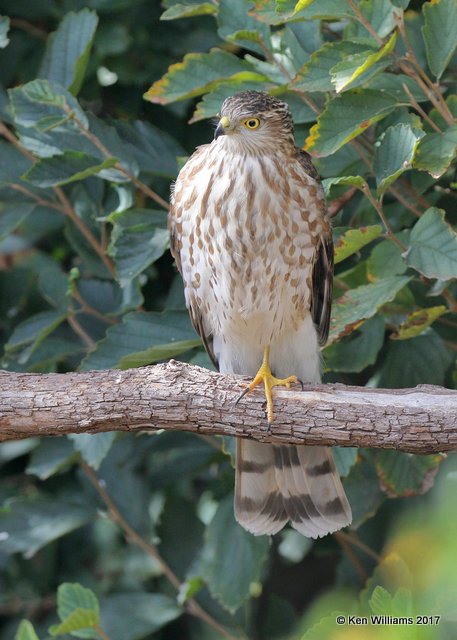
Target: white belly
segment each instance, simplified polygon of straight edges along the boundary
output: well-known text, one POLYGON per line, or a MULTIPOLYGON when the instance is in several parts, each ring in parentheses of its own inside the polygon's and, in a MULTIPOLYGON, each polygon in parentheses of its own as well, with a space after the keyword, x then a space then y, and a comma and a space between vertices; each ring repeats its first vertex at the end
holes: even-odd
POLYGON ((295 178, 288 176, 286 184, 278 172, 275 158, 250 156, 241 157, 222 155, 214 145, 207 145, 205 153, 195 159, 196 171, 189 162, 176 181, 175 196, 181 204, 179 215, 180 224, 182 269, 187 304, 196 304, 203 314, 205 327, 218 341, 254 344, 260 348, 278 339, 286 330, 297 330, 309 313, 312 265, 315 248, 314 239, 321 229, 315 195, 322 198, 321 189, 294 160, 295 178), (307 186, 311 186, 311 197, 308 192, 307 186))

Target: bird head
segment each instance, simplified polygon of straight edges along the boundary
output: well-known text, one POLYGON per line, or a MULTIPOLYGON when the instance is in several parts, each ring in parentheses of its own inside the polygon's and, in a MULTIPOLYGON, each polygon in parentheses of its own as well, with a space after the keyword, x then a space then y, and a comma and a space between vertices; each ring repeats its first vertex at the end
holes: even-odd
POLYGON ((237 148, 241 151, 265 152, 275 150, 284 145, 294 145, 293 124, 291 113, 287 104, 264 92, 252 91, 246 91, 234 95, 226 99, 222 104, 219 121, 215 131, 215 139, 218 143, 237 148), (225 137, 222 142, 221 137, 225 137))

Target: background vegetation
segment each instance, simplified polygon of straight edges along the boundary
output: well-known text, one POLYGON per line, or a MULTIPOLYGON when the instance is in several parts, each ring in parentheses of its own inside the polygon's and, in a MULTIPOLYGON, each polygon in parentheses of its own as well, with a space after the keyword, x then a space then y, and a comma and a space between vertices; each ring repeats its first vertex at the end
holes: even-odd
MULTIPOLYGON (((214 0, 209 2, 134 0, 0 0, 0 335, 3 369, 45 372, 140 366, 172 357, 210 366, 184 310, 182 287, 168 252, 166 209, 170 182, 193 147, 212 138, 211 119, 226 96, 243 89, 266 89, 288 102, 295 118, 297 142, 314 156, 333 207, 347 203, 335 218, 336 254, 335 302, 329 346, 325 350, 326 380, 385 387, 407 387, 422 383, 456 385, 457 265, 455 166, 457 135, 456 57, 457 7, 455 0, 437 0, 424 4, 402 0, 214 0)), ((0 446, 0 638, 30 640, 60 636, 117 640, 216 638, 367 638, 366 628, 335 625, 336 614, 441 615, 439 624, 395 627, 395 638, 454 638, 456 578, 455 459, 385 451, 342 449, 335 454, 355 516, 351 530, 313 542, 288 529, 272 539, 251 537, 236 525, 232 512, 233 473, 230 442, 187 434, 136 435, 107 434, 7 443, 0 446)), ((390 627, 369 627, 370 638, 392 638, 390 627)))

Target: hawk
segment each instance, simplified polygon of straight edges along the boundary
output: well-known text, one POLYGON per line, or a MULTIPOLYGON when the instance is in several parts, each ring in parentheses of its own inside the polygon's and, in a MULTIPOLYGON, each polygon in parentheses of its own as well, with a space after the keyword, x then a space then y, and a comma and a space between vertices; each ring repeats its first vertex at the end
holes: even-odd
MULTIPOLYGON (((268 423, 273 420, 272 386, 288 386, 297 381, 320 383, 320 346, 327 340, 331 304, 333 269, 333 249, 331 227, 326 214, 324 195, 319 177, 308 155, 295 145, 292 115, 285 103, 263 92, 245 91, 224 100, 213 142, 197 148, 178 175, 172 195, 169 222, 172 252, 184 282, 186 304, 193 324, 215 366, 222 372, 254 376, 246 392, 261 384, 265 387, 268 423)), ((235 489, 235 517, 244 528, 256 535, 277 533, 288 521, 303 535, 316 539, 351 523, 351 511, 329 448, 269 444, 238 438, 235 489)))

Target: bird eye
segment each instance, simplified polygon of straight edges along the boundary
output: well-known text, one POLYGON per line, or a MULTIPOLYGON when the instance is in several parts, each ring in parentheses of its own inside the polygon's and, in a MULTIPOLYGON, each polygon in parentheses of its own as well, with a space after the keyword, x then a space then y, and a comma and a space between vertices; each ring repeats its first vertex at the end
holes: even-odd
POLYGON ((249 118, 243 122, 244 126, 249 129, 256 129, 258 128, 260 124, 260 120, 257 118, 249 118))

